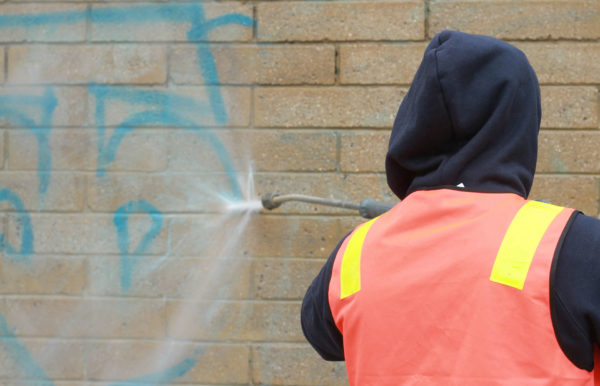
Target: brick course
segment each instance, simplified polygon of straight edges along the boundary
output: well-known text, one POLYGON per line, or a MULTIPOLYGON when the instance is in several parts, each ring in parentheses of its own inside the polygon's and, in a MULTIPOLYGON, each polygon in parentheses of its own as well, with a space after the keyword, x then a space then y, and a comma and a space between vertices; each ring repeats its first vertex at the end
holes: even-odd
POLYGON ((85 40, 86 36, 86 22, 85 18, 86 6, 82 4, 21 4, 10 3, 0 5, 0 15, 16 17, 15 22, 8 25, 9 28, 3 28, 3 33, 0 34, 0 42, 12 43, 31 42, 81 42, 85 40), (64 23, 57 23, 53 28, 49 28, 42 23, 36 24, 35 18, 30 15, 38 15, 39 19, 52 14, 57 15, 64 20, 64 23))
POLYGON ((257 37, 259 41, 324 41, 387 40, 422 40, 424 29, 424 5, 422 1, 408 1, 374 3, 368 2, 329 3, 292 1, 283 3, 259 3, 257 7, 257 37))
POLYGON ((124 41, 128 42, 163 41, 170 42, 191 41, 249 41, 252 37, 252 29, 234 24, 223 29, 206 29, 205 24, 200 27, 206 30, 198 37, 190 38, 189 32, 195 27, 189 20, 208 23, 212 20, 226 14, 233 13, 252 18, 253 10, 252 5, 240 2, 231 1, 224 3, 209 2, 200 7, 191 3, 184 3, 178 7, 171 4, 154 3, 150 8, 147 4, 106 5, 102 4, 95 4, 91 6, 92 20, 90 30, 90 40, 104 42, 124 41), (127 23, 126 21, 130 14, 138 12, 149 18, 155 18, 161 11, 161 7, 168 16, 161 21, 155 20, 151 23, 127 23), (120 18, 124 18, 126 22, 116 22, 120 18))
POLYGON ((430 7, 430 37, 444 29, 454 29, 470 33, 490 35, 503 39, 530 40, 582 39, 596 39, 600 37, 600 25, 597 21, 600 17, 600 4, 593 1, 521 1, 516 7, 514 2, 508 1, 456 1, 432 0, 430 7))
POLYGON ((273 211, 243 212, 227 206, 242 199, 257 207, 260 196, 268 192, 302 194, 356 203, 367 197, 397 203, 386 183, 384 160, 393 119, 431 38, 444 28, 491 35, 509 41, 524 51, 539 76, 543 110, 537 172, 530 197, 576 208, 595 218, 600 213, 600 137, 600 5, 597 1, 545 0, 509 1, 458 0, 248 1, 176 1, 0 0, 0 191, 5 199, 0 203, 0 385, 54 384, 58 386, 103 385, 128 382, 198 385, 230 384, 347 385, 344 363, 324 362, 304 340, 299 321, 302 296, 338 241, 363 220, 356 211, 297 202, 286 203, 273 211))
MULTIPOLYGON (((333 84, 335 80, 335 48, 331 45, 260 45, 256 46, 244 45, 212 45, 211 50, 219 70, 218 84, 333 84)), ((172 51, 169 62, 171 79, 178 84, 206 84, 207 80, 202 76, 196 45, 176 46, 172 51)))
POLYGON ((340 83, 345 84, 398 84, 409 85, 421 61, 426 45, 422 43, 394 44, 371 43, 369 44, 356 44, 340 45, 340 83))
POLYGON ((304 87, 300 88, 288 87, 265 87, 257 90, 254 95, 255 125, 261 127, 375 127, 387 128, 391 125, 398 107, 407 89, 392 87, 334 87, 330 88, 304 87))
POLYGON ((593 42, 558 42, 554 43, 542 42, 525 42, 514 44, 519 48, 523 50, 529 59, 537 74, 540 83, 545 84, 595 84, 600 83, 600 44, 593 42))
POLYGON ((17 84, 39 84, 66 83, 83 84, 88 82, 140 84, 160 84, 166 82, 166 47, 150 45, 73 45, 47 46, 37 45, 8 47, 8 71, 7 82, 17 84))

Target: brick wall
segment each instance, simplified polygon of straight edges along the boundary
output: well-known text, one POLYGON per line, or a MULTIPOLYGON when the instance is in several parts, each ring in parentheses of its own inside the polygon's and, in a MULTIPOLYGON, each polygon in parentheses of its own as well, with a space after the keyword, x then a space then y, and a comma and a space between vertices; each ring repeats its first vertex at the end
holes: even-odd
POLYGON ((446 28, 491 35, 510 41, 525 51, 537 72, 542 86, 543 117, 538 168, 532 195, 598 216, 600 196, 599 112, 600 60, 600 1, 478 1, 474 0, 322 1, 36 1, 0 0, 0 385, 107 385, 121 382, 190 384, 346 384, 344 365, 323 362, 304 341, 299 325, 299 306, 305 289, 341 236, 362 220, 351 212, 305 204, 287 204, 275 211, 256 214, 223 214, 224 201, 252 200, 266 192, 299 193, 355 201, 368 197, 393 201, 385 182, 383 158, 393 118, 432 35, 446 28))

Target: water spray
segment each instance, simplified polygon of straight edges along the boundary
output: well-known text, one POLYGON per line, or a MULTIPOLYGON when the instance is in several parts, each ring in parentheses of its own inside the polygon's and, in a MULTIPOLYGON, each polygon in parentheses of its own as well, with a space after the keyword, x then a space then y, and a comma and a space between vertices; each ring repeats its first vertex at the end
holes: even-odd
POLYGON ((276 193, 267 193, 262 196, 261 200, 263 208, 270 210, 277 208, 286 202, 294 201, 341 208, 353 210, 357 210, 362 217, 369 219, 376 217, 390 210, 395 204, 377 201, 371 198, 364 199, 360 203, 356 203, 343 201, 326 199, 318 197, 296 194, 280 195, 276 193))

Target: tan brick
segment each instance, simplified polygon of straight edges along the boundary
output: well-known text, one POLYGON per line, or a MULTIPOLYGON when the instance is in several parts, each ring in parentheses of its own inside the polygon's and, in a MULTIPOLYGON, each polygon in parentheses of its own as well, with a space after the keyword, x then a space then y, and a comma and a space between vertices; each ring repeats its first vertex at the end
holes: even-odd
POLYGON ((429 23, 430 27, 430 37, 445 29, 452 29, 470 33, 489 35, 504 39, 597 39, 600 35, 600 4, 594 1, 522 1, 518 2, 510 1, 461 1, 433 0, 430 5, 429 23))
POLYGON ((168 336, 173 339, 198 340, 243 341, 304 341, 299 319, 300 311, 300 302, 182 302, 169 302, 167 315, 168 325, 168 336), (194 325, 194 328, 186 328, 190 325, 194 325))
POLYGON ((253 368, 253 381, 260 384, 283 385, 347 385, 348 383, 344 362, 325 362, 311 347, 307 345, 269 345, 265 344, 252 349, 253 368))
POLYGON ((73 42, 84 41, 86 37, 86 6, 71 4, 2 4, 0 8, 0 42, 73 42))
MULTIPOLYGON (((5 153, 4 149, 6 141, 5 140, 6 134, 5 130, 0 130, 0 169, 4 169, 5 165, 5 153)), ((1 123, 0 126, 1 128, 1 123)))
MULTIPOLYGON (((366 198, 373 198, 380 201, 388 201, 393 200, 392 194, 387 187, 385 176, 372 174, 349 175, 335 174, 297 174, 291 175, 270 173, 268 174, 257 174, 255 178, 256 185, 261 188, 259 192, 261 196, 266 193, 291 194, 299 194, 318 197, 330 200, 347 202, 357 204, 366 198)), ((343 214, 351 216, 358 216, 358 210, 337 208, 324 205, 313 204, 291 201, 283 203, 279 208, 274 209, 273 213, 282 214, 294 213, 299 214, 317 213, 321 214, 330 213, 343 214)))
POLYGON ((234 14, 246 17, 244 21, 250 23, 253 15, 252 5, 238 2, 218 3, 176 3, 172 2, 165 4, 129 4, 125 5, 103 4, 93 5, 91 12, 92 19, 90 37, 91 41, 237 41, 247 41, 253 38, 252 25, 233 23, 210 29, 198 37, 190 37, 189 32, 197 33, 192 22, 198 23, 202 20, 199 15, 204 15, 206 22, 225 15, 234 14), (131 20, 131 13, 139 14, 139 19, 131 20))
POLYGON ((592 216, 597 216, 599 211, 598 204, 600 197, 598 180, 592 176, 570 176, 536 175, 531 193, 530 198, 534 199, 545 200, 557 205, 572 207, 582 211, 586 214, 592 216))
POLYGON ((29 262, 7 258, 0 258, 0 294, 48 294, 71 295, 81 295, 86 285, 87 279, 86 268, 83 259, 77 258, 53 257, 45 257, 35 256, 35 262, 29 262))
POLYGON ((5 51, 4 47, 0 47, 0 84, 4 82, 6 69, 5 64, 5 51))
POLYGON ((357 227, 367 221, 369 221, 365 219, 357 216, 358 217, 348 217, 340 219, 340 236, 337 242, 331 249, 332 251, 336 244, 357 227))
MULTIPOLYGON (((49 177, 49 182, 48 189, 42 197, 40 190, 40 178, 37 173, 27 172, 3 172, 0 172, 0 186, 10 190, 19 196, 25 207, 30 210, 67 211, 81 211, 84 206, 85 178, 81 176, 56 172, 52 172, 49 177)), ((14 208, 7 202, 0 204, 0 210, 14 210, 14 208)))
POLYGON ((287 1, 285 2, 259 3, 257 7, 257 36, 260 41, 318 41, 322 40, 335 41, 378 40, 419 40, 424 38, 424 6, 422 1, 407 1, 384 3, 366 2, 330 3, 287 1))
POLYGON ((600 82, 600 44, 596 43, 571 42, 543 43, 515 43, 516 46, 524 51, 535 70, 541 84, 549 83, 566 84, 572 83, 581 84, 595 84, 600 82))
POLYGON ((321 88, 314 87, 302 88, 266 87, 255 90, 254 105, 255 126, 267 127, 367 127, 391 127, 399 105, 407 90, 403 88, 389 87, 343 87, 321 88))
POLYGON ((594 87, 556 86, 541 87, 542 115, 541 127, 546 128, 594 128, 598 127, 599 103, 599 97, 598 90, 594 87))
MULTIPOLYGON (((63 254, 93 254, 120 253, 117 238, 117 230, 114 224, 114 215, 70 214, 35 214, 30 215, 33 229, 35 230, 33 240, 33 248, 36 253, 63 254)), ((145 214, 132 214, 128 217, 129 253, 132 254, 144 237, 148 233, 152 223, 151 218, 145 214)), ((166 253, 167 231, 164 223, 160 232, 149 244, 147 250, 142 253, 151 254, 162 254, 166 253)), ((8 223, 8 241, 13 245, 21 245, 22 231, 17 215, 10 215, 8 223)))
MULTIPOLYGON (((160 132, 149 130, 138 129, 125 135, 115 150, 115 158, 108 164, 102 163, 101 171, 162 171, 166 169, 168 160, 167 147, 164 135, 160 132), (152 157, 147 156, 152 153, 152 157)), ((59 130, 51 130, 49 136, 49 145, 51 153, 53 170, 84 171, 98 171, 98 132, 92 129, 88 130, 59 130)), ((31 149, 37 149, 37 139, 27 130, 9 132, 9 170, 37 170, 38 166, 37 152, 31 149)), ((114 129, 109 129, 101 140, 105 149, 108 148, 109 141, 115 134, 114 129)), ((90 181, 95 184, 95 179, 90 181)))
POLYGON ((91 176, 88 182, 88 205, 91 210, 100 212, 115 211, 125 202, 130 201, 144 200, 150 202, 162 211, 167 212, 213 212, 223 210, 226 203, 220 193, 232 193, 231 179, 224 174, 215 174, 199 175, 195 173, 193 174, 154 175, 144 174, 109 174, 99 179, 91 176))
MULTIPOLYGON (((137 261, 136 268, 132 273, 131 287, 127 292, 128 296, 184 298, 204 300, 209 299, 244 299, 250 296, 251 265, 249 261, 238 257, 232 258, 208 258, 200 259, 179 257, 175 259, 162 257, 145 257, 137 261)), ((96 296, 119 296, 123 293, 120 282, 121 263, 119 257, 105 256, 95 256, 89 260, 89 293, 96 296)))
POLYGON ((339 238, 337 218, 266 215, 256 215, 248 217, 242 215, 225 217, 221 215, 198 215, 174 220, 172 226, 172 239, 175 246, 170 251, 174 255, 211 257, 212 256, 289 257, 326 257, 339 238), (224 235, 223 229, 227 229, 224 235))
POLYGON ((327 131, 307 130, 220 130, 209 134, 223 143, 227 153, 219 153, 211 141, 208 135, 203 136, 201 132, 176 131, 171 132, 168 137, 169 149, 169 170, 178 171, 195 171, 204 172, 225 170, 222 159, 223 155, 232 160, 235 170, 242 174, 248 170, 250 166, 256 171, 331 171, 336 169, 336 134, 327 131))
MULTIPOLYGON (((58 378, 65 380, 72 379, 82 379, 84 375, 83 352, 83 344, 76 342, 40 339, 23 339, 13 340, 5 339, 0 347, 0 385, 29 385, 33 384, 32 378, 39 380, 34 384, 46 386, 47 384, 40 381, 58 378), (30 355, 29 360, 20 349, 24 347, 30 355), (38 367, 36 370, 31 364, 34 360, 38 367), (30 379, 24 382, 23 379, 30 379)), ((72 382, 59 382, 54 385, 75 386, 72 382)))
POLYGON ((60 83, 79 84, 93 82, 116 84, 154 84, 165 83, 167 76, 167 51, 165 46, 123 44, 119 45, 43 45, 13 46, 8 48, 8 82, 19 84, 37 84, 60 83))
POLYGON ((341 45, 339 53, 340 61, 340 83, 345 84, 401 84, 406 85, 410 84, 422 59, 427 44, 421 43, 413 43, 411 44, 361 44, 341 45))
POLYGON ((541 173, 549 172, 572 173, 596 173, 600 172, 600 133, 593 132, 577 131, 562 132, 556 131, 541 131, 539 139, 539 150, 537 171, 541 173))
POLYGON ((185 256, 218 259, 238 258, 249 253, 243 250, 241 246, 243 234, 248 230, 248 215, 238 215, 226 216, 222 214, 214 214, 210 215, 201 215, 172 218, 169 225, 171 232, 171 247, 168 252, 173 256, 185 256), (229 232, 222 232, 225 228, 229 232))
POLYGON ((5 315, 7 321, 12 327, 17 336, 77 337, 94 338, 161 338, 165 336, 164 302, 160 300, 128 299, 102 300, 98 299, 84 300, 73 298, 66 298, 54 299, 45 297, 43 298, 7 299, 5 315))
POLYGON ((342 171, 353 172, 385 172, 385 157, 387 150, 390 135, 390 131, 373 131, 347 132, 341 134, 340 155, 340 166, 342 171))
MULTIPOLYGON (((50 150, 52 157, 52 170, 95 170, 98 148, 97 143, 94 143, 97 136, 96 132, 91 130, 87 131, 61 130, 53 130, 48 134, 49 140, 50 150)), ((37 148, 37 138, 28 130, 12 130, 8 132, 8 167, 12 170, 37 170, 38 166, 38 162, 37 151, 30 151, 37 148)))
MULTIPOLYGON (((35 383, 36 386, 87 386, 86 382, 80 381, 52 381, 47 383, 39 382, 35 383)), ((9 383, 2 383, 5 381, 0 380, 0 386, 31 386, 31 380, 16 380, 12 379, 7 381, 9 383)), ((108 386, 106 385, 94 385, 97 386, 108 386)))
MULTIPOLYGON (((50 383, 35 383, 36 386, 87 386, 86 382, 80 381, 53 381, 50 383)), ((2 383, 5 381, 0 380, 0 386, 31 386, 31 381, 25 380, 16 380, 12 379, 7 381, 9 383, 2 383)), ((97 386, 108 386, 106 385, 94 385, 97 386)))
POLYGON ((143 126, 174 127, 204 128, 208 126, 247 126, 250 121, 250 89, 245 87, 219 87, 215 86, 199 87, 153 88, 139 88, 123 89, 119 87, 91 87, 90 116, 90 122, 94 125, 106 125, 123 126, 137 126, 129 121, 142 115, 153 114, 151 119, 143 119, 143 126), (105 114, 97 113, 98 104, 103 104, 105 114), (159 111, 166 106, 170 107, 165 114, 159 111))
MULTIPOLYGON (((210 49, 214 57, 218 74, 218 83, 223 84, 333 84, 335 77, 335 48, 330 45, 262 45, 258 46, 240 45, 211 45, 210 49)), ((187 84, 208 84, 212 79, 204 79, 198 57, 197 45, 187 46, 174 46, 169 62, 171 79, 176 83, 187 84)))
MULTIPOLYGON (((97 135, 96 130, 67 130, 53 129, 48 135, 53 170, 72 170, 90 171, 96 169, 98 148, 96 139, 97 135)), ((12 130, 8 132, 8 168, 12 170, 37 170, 38 166, 37 146, 37 140, 30 130, 12 130)))
MULTIPOLYGON (((321 259, 317 260, 299 259, 300 260, 284 259, 272 259, 265 258, 261 259, 256 259, 253 263, 255 293, 255 297, 263 299, 302 299, 307 289, 324 264, 325 260, 321 259)), ((331 251, 336 245, 331 244, 331 251)))
POLYGON ((37 127, 48 128, 48 126, 80 126, 86 123, 87 99, 87 91, 85 87, 69 87, 0 87, 0 100, 3 105, 7 105, 20 116, 24 118, 19 120, 8 120, 0 115, 0 126, 5 125, 13 127, 37 127), (44 118, 44 113, 49 112, 49 123, 44 118), (30 125, 27 121, 34 122, 30 125))
POLYGON ((196 345, 173 342, 143 342, 98 342, 90 343, 86 359, 87 365, 87 375, 90 380, 115 381, 121 381, 125 379, 132 379, 163 372, 184 362, 192 366, 186 373, 187 366, 175 375, 183 375, 167 381, 190 384, 200 383, 207 384, 219 383, 230 384, 248 384, 249 360, 249 350, 246 346, 225 344, 201 345, 196 345))

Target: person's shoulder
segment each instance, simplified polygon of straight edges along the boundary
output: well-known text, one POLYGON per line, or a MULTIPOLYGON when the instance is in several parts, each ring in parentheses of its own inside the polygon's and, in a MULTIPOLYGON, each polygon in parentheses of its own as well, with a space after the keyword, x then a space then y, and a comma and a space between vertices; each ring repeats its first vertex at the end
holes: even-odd
POLYGON ((572 247, 576 246, 583 247, 585 246, 600 245, 600 219, 577 212, 566 231, 565 241, 569 241, 572 247))
POLYGON ((593 337, 600 326, 600 268, 600 220, 576 211, 565 232, 563 241, 553 262, 553 268, 550 281, 552 318, 555 332, 559 343, 564 353, 576 366, 589 371, 594 367, 594 345, 598 341, 593 337))

